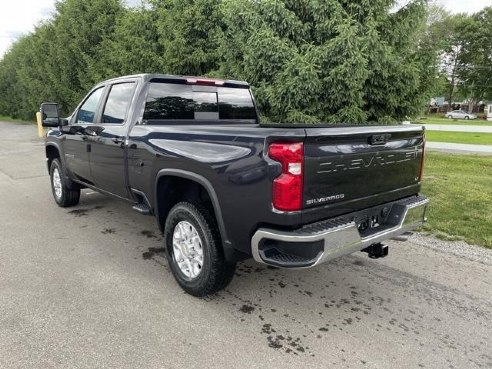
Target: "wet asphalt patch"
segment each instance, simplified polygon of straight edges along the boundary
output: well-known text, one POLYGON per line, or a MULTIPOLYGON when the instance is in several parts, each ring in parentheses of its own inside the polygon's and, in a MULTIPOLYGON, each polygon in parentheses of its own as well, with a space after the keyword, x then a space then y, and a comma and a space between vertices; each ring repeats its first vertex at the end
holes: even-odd
POLYGON ((83 217, 88 215, 88 213, 94 210, 98 210, 104 208, 103 206, 96 206, 92 208, 85 208, 76 209, 69 211, 68 212, 68 213, 77 217, 83 217))
MULTIPOLYGON (((426 299, 422 302, 437 309, 444 301, 451 299, 452 291, 446 288, 441 290, 440 286, 404 273, 392 273, 392 268, 372 262, 347 258, 331 263, 330 268, 335 271, 350 268, 367 282, 361 287, 348 280, 330 280, 315 292, 298 286, 308 287, 310 284, 299 274, 288 273, 276 268, 238 263, 236 278, 255 279, 259 278, 266 282, 257 293, 263 297, 255 299, 242 297, 231 289, 223 290, 207 300, 221 305, 226 301, 230 301, 240 322, 249 325, 261 324, 258 333, 269 348, 285 354, 307 356, 316 356, 317 352, 311 347, 320 345, 313 342, 320 340, 327 341, 334 331, 351 335, 356 333, 361 324, 372 324, 375 334, 394 333, 406 340, 411 339, 421 346, 427 343, 420 333, 428 327, 428 319, 440 321, 438 317, 429 316, 424 312, 426 308, 409 305, 404 311, 394 300, 392 294, 408 293, 416 288, 433 298, 426 299), (383 297, 377 294, 370 284, 383 281, 391 281, 392 289, 383 297), (299 306, 298 311, 292 309, 286 312, 283 306, 299 306), (435 295, 436 288, 442 293, 441 300, 436 300, 435 295), (343 284, 342 294, 334 295, 343 284), (396 316, 403 316, 402 320, 396 316)), ((435 339, 442 343, 436 350, 451 349, 472 352, 469 347, 462 346, 457 338, 441 337, 435 332, 435 339)), ((482 310, 475 306, 477 301, 469 300, 471 310, 482 310)), ((339 347, 342 356, 356 354, 339 347)), ((366 365, 369 361, 364 357, 358 357, 361 364, 366 365)), ((482 364, 489 359, 483 357, 482 364)), ((472 363, 479 363, 475 357, 472 363)))
POLYGON ((147 237, 148 238, 157 238, 157 237, 153 231, 147 230, 142 230, 141 233, 142 235, 147 237))
POLYGON ((163 255, 161 256, 165 257, 165 248, 156 248, 150 247, 147 252, 142 253, 142 257, 144 260, 148 260, 153 258, 153 257, 157 255, 163 255))

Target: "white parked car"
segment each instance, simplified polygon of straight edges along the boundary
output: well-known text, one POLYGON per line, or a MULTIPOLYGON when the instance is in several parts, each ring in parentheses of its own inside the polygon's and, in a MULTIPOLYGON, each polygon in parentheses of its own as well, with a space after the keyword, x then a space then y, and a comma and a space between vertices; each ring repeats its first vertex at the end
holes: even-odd
POLYGON ((455 110, 450 112, 449 112, 445 115, 450 119, 459 119, 472 120, 477 118, 477 116, 473 114, 471 114, 461 110, 455 110))

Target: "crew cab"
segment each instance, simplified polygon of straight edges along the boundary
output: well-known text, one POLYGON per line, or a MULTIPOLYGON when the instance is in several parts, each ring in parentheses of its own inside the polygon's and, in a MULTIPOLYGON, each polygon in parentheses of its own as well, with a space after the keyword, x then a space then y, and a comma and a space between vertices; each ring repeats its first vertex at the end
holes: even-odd
POLYGON ((261 124, 251 89, 246 82, 170 75, 142 74, 111 79, 95 86, 68 118, 59 118, 57 103, 42 103, 43 125, 51 128, 46 137, 46 156, 54 200, 60 207, 77 206, 82 188, 88 188, 125 200, 140 214, 154 216, 164 236, 164 246, 172 273, 181 287, 193 296, 204 296, 225 287, 232 279, 237 262, 251 257, 260 263, 283 268, 308 268, 357 251, 364 251, 374 258, 386 256, 388 249, 383 242, 412 230, 424 223, 428 199, 420 194, 424 157, 424 128, 416 126, 261 124))

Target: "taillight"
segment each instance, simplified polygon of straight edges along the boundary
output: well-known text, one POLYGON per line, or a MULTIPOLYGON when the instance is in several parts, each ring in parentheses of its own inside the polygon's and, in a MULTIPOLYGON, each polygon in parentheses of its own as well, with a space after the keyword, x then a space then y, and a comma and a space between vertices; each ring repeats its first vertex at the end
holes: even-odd
POLYGON ((282 166, 282 172, 273 182, 273 197, 272 202, 275 209, 283 211, 297 211, 302 209, 303 187, 304 157, 303 142, 298 142, 294 143, 288 142, 278 142, 270 144, 268 154, 271 159, 280 162, 282 166))
POLYGON ((212 86, 224 86, 225 82, 221 80, 217 80, 204 78, 187 78, 186 81, 187 84, 195 85, 212 86))
POLYGON ((424 167, 425 151, 425 147, 426 139, 425 134, 424 132, 423 138, 422 149, 422 153, 420 166, 420 170, 418 180, 420 182, 422 181, 424 172, 424 167))

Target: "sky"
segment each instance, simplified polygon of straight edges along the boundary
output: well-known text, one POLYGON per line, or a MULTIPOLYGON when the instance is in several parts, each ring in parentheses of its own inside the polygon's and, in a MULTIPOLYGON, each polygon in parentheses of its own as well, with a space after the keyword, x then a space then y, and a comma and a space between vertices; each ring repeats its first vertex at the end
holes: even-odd
MULTIPOLYGON (((0 59, 17 38, 34 30, 34 25, 45 19, 49 18, 54 11, 54 6, 55 0, 0 0, 0 59)), ((473 13, 478 11, 487 6, 492 6, 492 0, 435 0, 435 2, 440 4, 453 13, 458 13, 462 12, 473 13)), ((127 0, 127 3, 139 4, 139 0, 127 0)))

